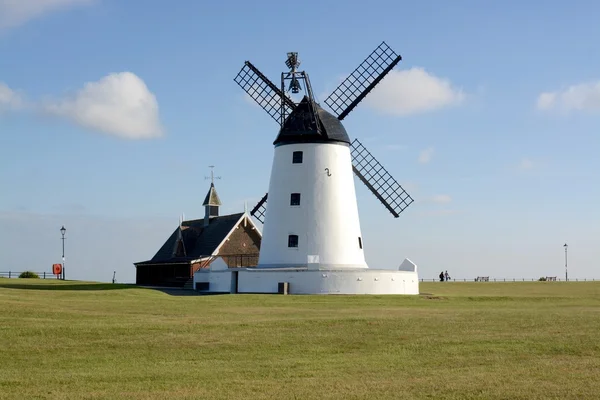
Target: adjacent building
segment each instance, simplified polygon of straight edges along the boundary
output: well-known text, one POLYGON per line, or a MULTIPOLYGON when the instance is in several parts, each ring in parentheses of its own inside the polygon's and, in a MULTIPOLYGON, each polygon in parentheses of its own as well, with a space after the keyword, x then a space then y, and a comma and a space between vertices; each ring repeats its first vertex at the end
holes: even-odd
POLYGON ((230 268, 243 266, 248 267, 257 265, 262 236, 260 231, 246 212, 219 216, 219 210, 221 203, 213 181, 203 203, 205 213, 203 219, 183 220, 175 229, 156 253, 150 260, 134 263, 136 270, 136 284, 149 286, 180 287, 193 288, 193 279, 194 273, 200 270, 209 268, 212 263, 218 260, 219 264, 230 268))

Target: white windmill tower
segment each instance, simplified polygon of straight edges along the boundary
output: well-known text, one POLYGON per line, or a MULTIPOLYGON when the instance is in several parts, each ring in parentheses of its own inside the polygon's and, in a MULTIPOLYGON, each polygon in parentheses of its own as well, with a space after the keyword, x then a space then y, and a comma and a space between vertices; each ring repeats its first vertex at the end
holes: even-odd
POLYGON ((276 86, 248 61, 234 80, 274 119, 280 124, 280 131, 274 142, 275 149, 268 192, 250 213, 264 224, 258 269, 300 269, 340 271, 360 271, 368 268, 365 261, 353 175, 353 171, 396 218, 413 200, 357 139, 351 141, 341 121, 383 78, 401 59, 384 42, 324 101, 337 116, 320 107, 315 101, 308 75, 303 71, 298 71, 299 61, 296 53, 288 53, 286 64, 290 71, 281 74, 281 89, 276 86), (295 103, 286 92, 297 93, 304 89, 305 95, 299 103, 295 103))

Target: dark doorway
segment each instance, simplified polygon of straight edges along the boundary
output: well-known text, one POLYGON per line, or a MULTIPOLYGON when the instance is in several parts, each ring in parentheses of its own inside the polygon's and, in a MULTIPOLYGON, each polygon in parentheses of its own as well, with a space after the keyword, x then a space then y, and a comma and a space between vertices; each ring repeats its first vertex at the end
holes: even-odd
POLYGON ((232 275, 231 289, 231 293, 238 293, 238 271, 232 271, 232 275))

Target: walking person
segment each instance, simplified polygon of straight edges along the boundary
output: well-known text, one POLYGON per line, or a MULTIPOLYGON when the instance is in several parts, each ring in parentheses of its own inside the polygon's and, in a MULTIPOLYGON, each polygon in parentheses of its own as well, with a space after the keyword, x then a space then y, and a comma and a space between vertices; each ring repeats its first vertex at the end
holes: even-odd
POLYGON ((445 272, 445 280, 448 281, 450 280, 450 277, 447 270, 445 272))

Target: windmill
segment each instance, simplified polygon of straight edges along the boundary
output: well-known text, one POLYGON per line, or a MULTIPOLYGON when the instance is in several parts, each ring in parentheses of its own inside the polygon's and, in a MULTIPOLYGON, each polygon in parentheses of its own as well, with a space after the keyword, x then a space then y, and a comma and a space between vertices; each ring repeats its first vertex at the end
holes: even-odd
POLYGON ((259 267, 294 267, 314 265, 318 268, 367 268, 364 257, 353 177, 353 172, 396 219, 414 200, 357 138, 350 140, 341 122, 401 60, 401 56, 396 53, 383 41, 324 101, 331 112, 324 110, 315 100, 308 74, 297 69, 300 64, 297 53, 288 53, 286 63, 289 71, 281 73, 281 84, 279 88, 247 60, 234 81, 280 125, 279 134, 273 143, 275 147, 269 190, 250 212, 264 225, 259 267), (305 91, 301 102, 294 102, 290 95, 305 91))

